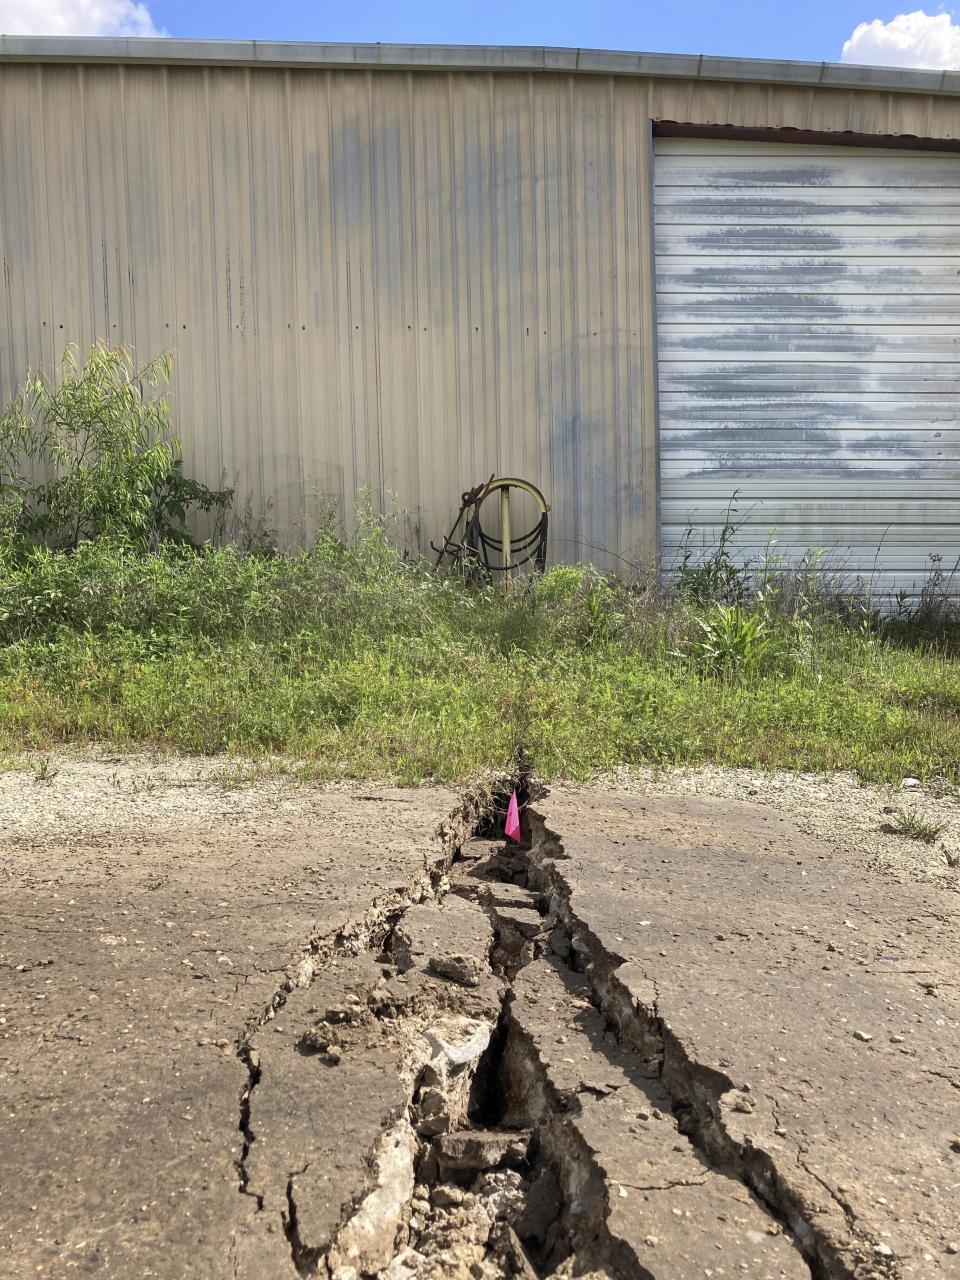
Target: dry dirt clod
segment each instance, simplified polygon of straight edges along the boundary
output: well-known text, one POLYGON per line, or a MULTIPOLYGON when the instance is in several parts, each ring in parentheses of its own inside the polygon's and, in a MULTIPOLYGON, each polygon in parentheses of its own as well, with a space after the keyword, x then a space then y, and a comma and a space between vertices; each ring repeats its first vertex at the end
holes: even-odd
POLYGON ((440 1173, 444 1177, 464 1175, 473 1175, 502 1166, 519 1167, 525 1163, 530 1140, 530 1132, 483 1130, 463 1130, 459 1132, 441 1135, 434 1142, 440 1173))
POLYGON ((454 1208, 462 1204, 464 1199, 464 1192, 456 1186, 448 1184, 440 1184, 434 1188, 430 1194, 430 1201, 439 1208, 454 1208))

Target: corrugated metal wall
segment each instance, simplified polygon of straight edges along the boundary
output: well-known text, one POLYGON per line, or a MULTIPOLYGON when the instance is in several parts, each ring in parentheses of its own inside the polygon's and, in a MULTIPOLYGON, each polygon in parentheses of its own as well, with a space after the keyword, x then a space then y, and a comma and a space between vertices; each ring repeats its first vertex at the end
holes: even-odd
POLYGON ((690 551, 714 545, 735 492, 737 519, 748 521, 734 540, 738 554, 758 559, 770 552, 794 560, 812 547, 823 551, 829 564, 869 581, 879 593, 918 590, 936 554, 947 574, 960 562, 960 159, 944 154, 731 142, 658 140, 655 167, 663 553, 666 568, 679 559, 688 529, 690 551))
POLYGON ((349 507, 363 490, 379 505, 396 500, 419 530, 421 545, 442 533, 464 489, 495 472, 519 474, 541 485, 555 507, 553 556, 635 555, 642 529, 642 192, 646 190, 649 138, 641 97, 617 93, 611 80, 214 69, 6 67, 0 69, 0 243, 4 273, 0 380, 5 397, 29 366, 51 365, 67 339, 87 346, 96 336, 132 343, 144 358, 170 346, 176 354, 176 414, 190 469, 212 483, 223 473, 284 533, 309 528, 321 502, 349 507))
POLYGON ((30 366, 52 367, 67 340, 86 348, 96 336, 133 344, 143 358, 173 348, 177 423, 190 469, 212 484, 224 476, 289 539, 309 531, 323 502, 349 509, 360 491, 407 510, 421 546, 439 536, 454 513, 460 491, 495 471, 518 473, 542 485, 554 508, 552 557, 597 559, 612 566, 653 558, 657 537, 652 255, 649 215, 649 119, 956 136, 960 126, 955 99, 920 94, 586 75, 48 64, 0 65, 0 253, 3 269, 0 393, 5 399, 30 366))

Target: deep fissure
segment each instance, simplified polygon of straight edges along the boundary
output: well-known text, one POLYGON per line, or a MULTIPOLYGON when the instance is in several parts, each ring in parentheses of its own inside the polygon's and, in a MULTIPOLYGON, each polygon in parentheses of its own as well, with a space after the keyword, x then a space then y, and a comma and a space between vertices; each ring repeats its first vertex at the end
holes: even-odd
POLYGON ((260 1067, 249 1044, 239 1045, 237 1052, 248 1073, 248 1080, 241 1091, 239 1128, 242 1138, 241 1152, 236 1164, 241 1194, 253 1196, 257 1203, 258 1210, 262 1210, 263 1206, 262 1196, 250 1190, 247 1163, 251 1146, 254 1140, 254 1134, 251 1124, 251 1097, 260 1079, 260 1067))
MULTIPOLYGON (((286 1212, 283 1216, 283 1231, 290 1249, 292 1262, 298 1273, 303 1276, 315 1275, 320 1256, 319 1251, 307 1247, 300 1237, 297 1206, 295 1192, 295 1181, 296 1173, 291 1173, 286 1182, 286 1212)), ((305 1172, 305 1168, 295 1172, 301 1173, 305 1172)))
MULTIPOLYGON (((655 1275, 608 1228, 613 1195, 664 1192, 703 1185, 694 1177, 624 1182, 616 1192, 571 1122, 583 1107, 577 1099, 550 1097, 538 1117, 508 1095, 516 1086, 508 1060, 528 1059, 531 1073, 541 1071, 536 1049, 512 1018, 515 980, 530 963, 543 959, 583 978, 588 1004, 601 1020, 598 1046, 609 1045, 636 1063, 640 1078, 648 1078, 651 1061, 682 1135, 709 1170, 737 1179, 797 1244, 815 1280, 834 1280, 852 1275, 822 1244, 763 1153, 743 1152, 725 1133, 715 1113, 717 1098, 731 1083, 688 1060, 652 1003, 642 1010, 617 983, 621 958, 610 954, 574 915, 556 860, 564 858, 561 842, 533 811, 526 813, 524 846, 503 844, 505 789, 511 780, 503 780, 486 813, 469 825, 430 869, 427 883, 371 926, 368 917, 324 948, 312 941, 308 985, 336 955, 367 951, 389 977, 385 989, 359 1016, 393 1020, 414 1039, 431 1036, 430 1018, 456 1010, 471 988, 436 959, 421 1004, 393 1005, 389 984, 410 960, 403 926, 418 901, 442 911, 455 909, 451 896, 483 908, 493 926, 486 961, 488 977, 502 983, 498 1013, 482 1050, 460 1064, 457 1045, 443 1047, 450 1060, 440 1069, 435 1056, 417 1062, 411 1073, 407 1108, 397 1125, 415 1141, 409 1199, 399 1215, 393 1253, 413 1265, 461 1248, 476 1260, 472 1273, 526 1276, 568 1275, 585 1268, 645 1280, 655 1275)), ((335 1240, 321 1245, 301 1238, 295 1176, 286 1183, 283 1228, 298 1273, 338 1276, 355 1220, 365 1212, 364 1198, 346 1207, 335 1240)), ((262 1071, 250 1043, 254 1033, 282 1008, 293 985, 288 976, 271 1003, 237 1046, 249 1073, 239 1116, 244 1145, 238 1164, 241 1191, 264 1202, 249 1180, 246 1161, 256 1138, 254 1102, 262 1071)), ((585 1081, 580 1096, 602 1099, 613 1087, 585 1081)), ((381 1176, 388 1135, 385 1131, 382 1150, 370 1154, 372 1175, 381 1176)), ((360 1267, 358 1275, 380 1274, 360 1267)))
POLYGON ((854 1273, 801 1209, 794 1194, 784 1184, 770 1157, 755 1148, 745 1149, 726 1134, 714 1111, 721 1094, 734 1088, 731 1080, 689 1059, 684 1049, 660 1015, 655 998, 649 1010, 639 1007, 626 989, 616 990, 621 959, 608 955, 600 942, 577 920, 571 908, 569 891, 553 864, 565 858, 561 837, 548 829, 540 814, 531 815, 548 855, 530 864, 534 881, 556 907, 572 946, 562 959, 572 970, 589 976, 592 1002, 618 1039, 629 1050, 649 1056, 652 1040, 660 1046, 658 1077, 668 1091, 679 1130, 710 1166, 740 1180, 767 1210, 793 1237, 814 1280, 853 1280, 854 1273))

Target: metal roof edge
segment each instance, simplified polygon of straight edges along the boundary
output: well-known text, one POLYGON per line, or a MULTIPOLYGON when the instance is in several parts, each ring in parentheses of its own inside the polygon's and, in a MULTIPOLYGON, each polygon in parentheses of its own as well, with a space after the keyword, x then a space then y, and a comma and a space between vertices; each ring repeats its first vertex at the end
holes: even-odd
POLYGON ((188 40, 163 37, 46 37, 1 35, 0 62, 106 63, 344 69, 532 71, 650 77, 679 77, 718 81, 736 81, 956 95, 960 90, 959 72, 847 64, 533 46, 423 45, 188 40))

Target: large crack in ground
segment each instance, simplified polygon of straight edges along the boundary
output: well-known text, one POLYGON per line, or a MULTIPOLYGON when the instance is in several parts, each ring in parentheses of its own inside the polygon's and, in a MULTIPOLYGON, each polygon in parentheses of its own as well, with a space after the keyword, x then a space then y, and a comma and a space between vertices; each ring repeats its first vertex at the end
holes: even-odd
MULTIPOLYGON (((609 1029, 603 1043, 630 1054, 642 1065, 641 1076, 647 1082, 644 1090, 676 1119, 677 1129, 707 1170, 743 1184, 773 1221, 791 1236, 811 1273, 819 1280, 850 1275, 839 1258, 833 1256, 817 1238, 815 1228, 793 1200, 766 1156, 732 1140, 722 1121, 725 1109, 752 1111, 754 1105, 748 1094, 736 1090, 730 1078, 693 1060, 661 1017, 656 977, 608 950, 572 909, 570 891, 560 868, 565 856, 560 838, 549 830, 539 815, 531 814, 532 845, 528 861, 530 879, 546 897, 561 926, 556 948, 567 967, 587 979, 587 996, 609 1029)), ((690 1186, 686 1181, 665 1186, 690 1186)))
MULTIPOLYGON (((246 1022, 235 1042, 234 1049, 247 1074, 240 1092, 238 1128, 241 1136, 240 1154, 236 1160, 239 1193, 254 1198, 259 1212, 264 1212, 264 1194, 251 1185, 250 1155, 258 1134, 252 1119, 256 1093, 264 1072, 254 1041, 257 1034, 285 1008, 292 992, 309 988, 317 976, 330 966, 336 956, 356 956, 380 948, 408 907, 434 896, 443 884, 452 859, 468 834, 477 827, 490 805, 490 790, 481 788, 467 796, 435 831, 433 852, 425 857, 421 870, 403 888, 383 894, 357 918, 331 932, 314 932, 304 941, 281 971, 282 975, 267 1005, 246 1022)), ((296 1271, 306 1275, 315 1270, 319 1254, 300 1241, 294 1190, 296 1173, 291 1171, 286 1184, 286 1210, 282 1215, 282 1226, 296 1271)))
POLYGON ((409 905, 431 895, 437 881, 450 857, 450 850, 443 847, 434 866, 429 866, 401 892, 392 892, 377 899, 370 909, 353 922, 331 934, 313 935, 284 970, 283 976, 266 1008, 246 1025, 236 1043, 236 1054, 247 1070, 247 1079, 240 1093, 240 1113, 238 1127, 242 1136, 241 1154, 236 1162, 241 1193, 254 1196, 262 1209, 262 1196, 250 1188, 248 1160, 256 1134, 251 1122, 254 1094, 262 1078, 262 1067, 252 1042, 255 1035, 284 1009, 292 992, 309 987, 317 975, 329 966, 335 956, 352 956, 379 948, 409 905))
POLYGON ((733 1137, 727 1120, 754 1103, 725 1076, 694 1061, 660 1016, 655 979, 613 954, 577 919, 562 872, 563 845, 534 812, 526 813, 527 845, 507 847, 479 823, 477 806, 449 831, 423 878, 398 897, 382 900, 335 938, 311 939, 286 972, 271 1004, 237 1042, 249 1079, 241 1101, 240 1191, 255 1198, 264 1218, 277 1217, 296 1273, 342 1279, 437 1280, 590 1275, 645 1280, 692 1275, 849 1279, 855 1275, 766 1154, 733 1137), (309 1128, 334 1122, 366 1146, 359 1158, 315 1148, 309 1128), (298 1083, 311 1073, 312 1103, 299 1114, 276 1120, 291 1093, 271 1073, 273 1060, 298 1083), (286 1014, 276 1042, 288 1049, 283 1059, 262 1033, 286 1014), (257 1149, 261 1124, 271 1137, 257 1149))

